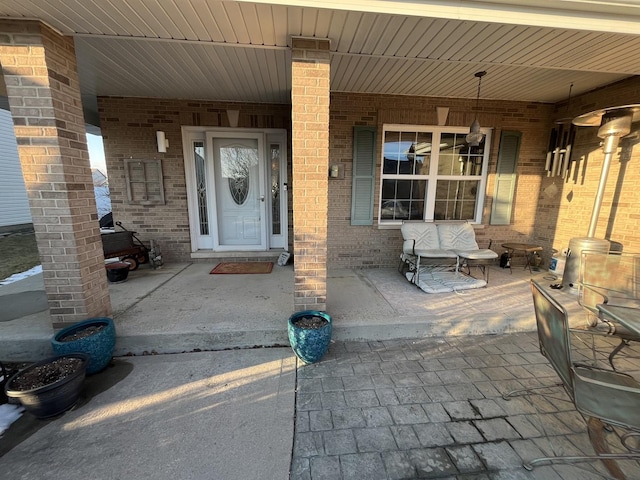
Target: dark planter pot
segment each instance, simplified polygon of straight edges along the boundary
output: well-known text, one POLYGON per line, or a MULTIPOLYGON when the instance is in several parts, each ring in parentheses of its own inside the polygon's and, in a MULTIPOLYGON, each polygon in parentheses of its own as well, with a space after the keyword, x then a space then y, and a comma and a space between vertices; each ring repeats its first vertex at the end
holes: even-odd
POLYGON ((12 376, 8 381, 5 387, 7 397, 23 405, 26 411, 41 419, 57 416, 75 405, 82 390, 89 358, 86 354, 80 353, 61 354, 30 365, 12 376), (33 370, 38 367, 63 357, 81 358, 82 362, 77 370, 70 375, 53 383, 29 390, 15 390, 16 379, 25 373, 33 370))
POLYGON ((87 374, 91 375, 104 369, 112 359, 116 340, 116 332, 114 323, 112 319, 107 317, 96 317, 72 325, 57 332, 51 340, 53 351, 57 354, 63 354, 71 352, 79 352, 86 353, 90 358, 89 364, 87 368, 87 374), (68 341, 62 341, 62 339, 75 334, 90 327, 96 327, 99 326, 105 326, 102 330, 96 332, 89 336, 68 341))
POLYGON ((123 262, 116 262, 105 265, 108 281, 112 283, 119 283, 123 282, 127 280, 130 268, 130 264, 123 262))
POLYGON ((292 348, 297 357, 307 364, 315 363, 320 360, 328 350, 330 344, 332 332, 332 319, 327 313, 319 311, 308 310, 295 313, 289 318, 288 325, 288 337, 292 348), (327 321, 321 328, 305 328, 298 325, 299 321, 306 317, 319 317, 327 321))

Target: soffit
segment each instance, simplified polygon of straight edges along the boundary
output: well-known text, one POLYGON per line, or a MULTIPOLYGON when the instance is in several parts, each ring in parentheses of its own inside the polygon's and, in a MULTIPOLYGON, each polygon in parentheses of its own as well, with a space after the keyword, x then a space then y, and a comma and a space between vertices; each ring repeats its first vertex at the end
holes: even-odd
POLYGON ((588 2, 551 2, 555 5, 571 4, 574 12, 525 7, 522 2, 451 2, 451 14, 442 8, 447 2, 432 2, 433 17, 425 16, 430 2, 353 1, 293 2, 186 0, 25 0, 10 2, 0 0, 0 17, 40 19, 63 34, 75 37, 82 91, 85 97, 106 95, 286 103, 290 102, 290 36, 329 38, 331 42, 331 91, 474 98, 477 86, 474 72, 487 69, 488 75, 483 79, 482 98, 492 99, 555 102, 566 98, 571 82, 576 95, 640 73, 640 34, 616 33, 633 20, 634 2, 617 2, 620 12, 608 1, 607 15, 589 6, 588 2), (496 18, 503 22, 475 21, 467 18, 496 18), (591 25, 591 30, 567 28, 576 24, 591 25), (468 9, 474 7, 477 17, 470 17, 468 9), (316 8, 319 3, 333 8, 316 8), (392 11, 413 12, 400 15, 392 11))

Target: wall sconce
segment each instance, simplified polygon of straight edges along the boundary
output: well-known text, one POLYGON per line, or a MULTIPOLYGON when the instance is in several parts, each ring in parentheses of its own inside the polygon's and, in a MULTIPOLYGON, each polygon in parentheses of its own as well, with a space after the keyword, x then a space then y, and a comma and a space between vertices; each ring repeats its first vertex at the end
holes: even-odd
POLYGON ((161 131, 157 131, 156 133, 157 141, 157 148, 159 153, 164 153, 169 146, 169 142, 166 138, 165 136, 165 132, 161 131))
POLYGON ((449 107, 436 107, 437 113, 437 125, 439 126, 443 126, 446 124, 448 116, 449 111, 449 107))
POLYGON ((238 128, 239 110, 227 110, 227 114, 229 125, 229 126, 233 128, 238 128))
POLYGON ((330 166, 329 171, 329 178, 340 179, 340 178, 344 179, 344 170, 342 165, 338 164, 334 164, 330 166))

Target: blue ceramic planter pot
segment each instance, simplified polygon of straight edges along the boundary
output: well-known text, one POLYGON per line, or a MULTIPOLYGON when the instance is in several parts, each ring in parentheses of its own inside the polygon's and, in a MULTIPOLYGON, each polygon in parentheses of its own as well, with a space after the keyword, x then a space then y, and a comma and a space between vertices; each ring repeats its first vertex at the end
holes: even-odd
POLYGON ((295 313, 289 318, 288 325, 288 337, 292 348, 297 357, 307 364, 315 363, 321 359, 327 351, 330 344, 332 332, 332 319, 327 313, 319 311, 308 310, 295 313), (305 318, 318 317, 327 322, 319 328, 306 328, 298 324, 305 318))
POLYGON ((12 376, 5 385, 5 393, 11 399, 19 401, 28 412, 41 419, 53 417, 61 414, 75 405, 82 390, 89 360, 88 355, 81 353, 69 353, 55 356, 30 365, 12 376), (46 364, 51 363, 63 357, 79 358, 81 362, 76 370, 69 375, 52 383, 28 390, 16 390, 17 380, 21 375, 27 374, 46 364))
POLYGON ((73 352, 80 352, 88 354, 90 358, 89 364, 87 368, 87 374, 94 374, 104 369, 112 359, 116 340, 116 334, 114 322, 111 318, 105 317, 96 317, 72 325, 61 330, 55 334, 51 341, 52 348, 57 355, 73 352), (105 326, 101 330, 83 338, 79 338, 68 341, 61 341, 66 337, 73 335, 92 326, 105 326))

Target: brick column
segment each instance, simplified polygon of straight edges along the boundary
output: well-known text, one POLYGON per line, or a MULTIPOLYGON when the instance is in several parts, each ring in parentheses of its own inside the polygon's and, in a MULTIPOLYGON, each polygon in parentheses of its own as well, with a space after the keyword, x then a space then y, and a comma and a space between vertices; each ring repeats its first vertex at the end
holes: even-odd
POLYGON ((294 307, 297 312, 308 309, 326 310, 328 191, 328 178, 330 75, 330 59, 329 40, 293 37, 292 42, 292 125, 293 197, 294 264, 295 272, 294 307))
POLYGON ((23 174, 27 190, 53 326, 57 328, 90 317, 111 315, 111 308, 88 153, 73 38, 61 36, 40 22, 0 20, 0 61, 5 80, 23 174))

